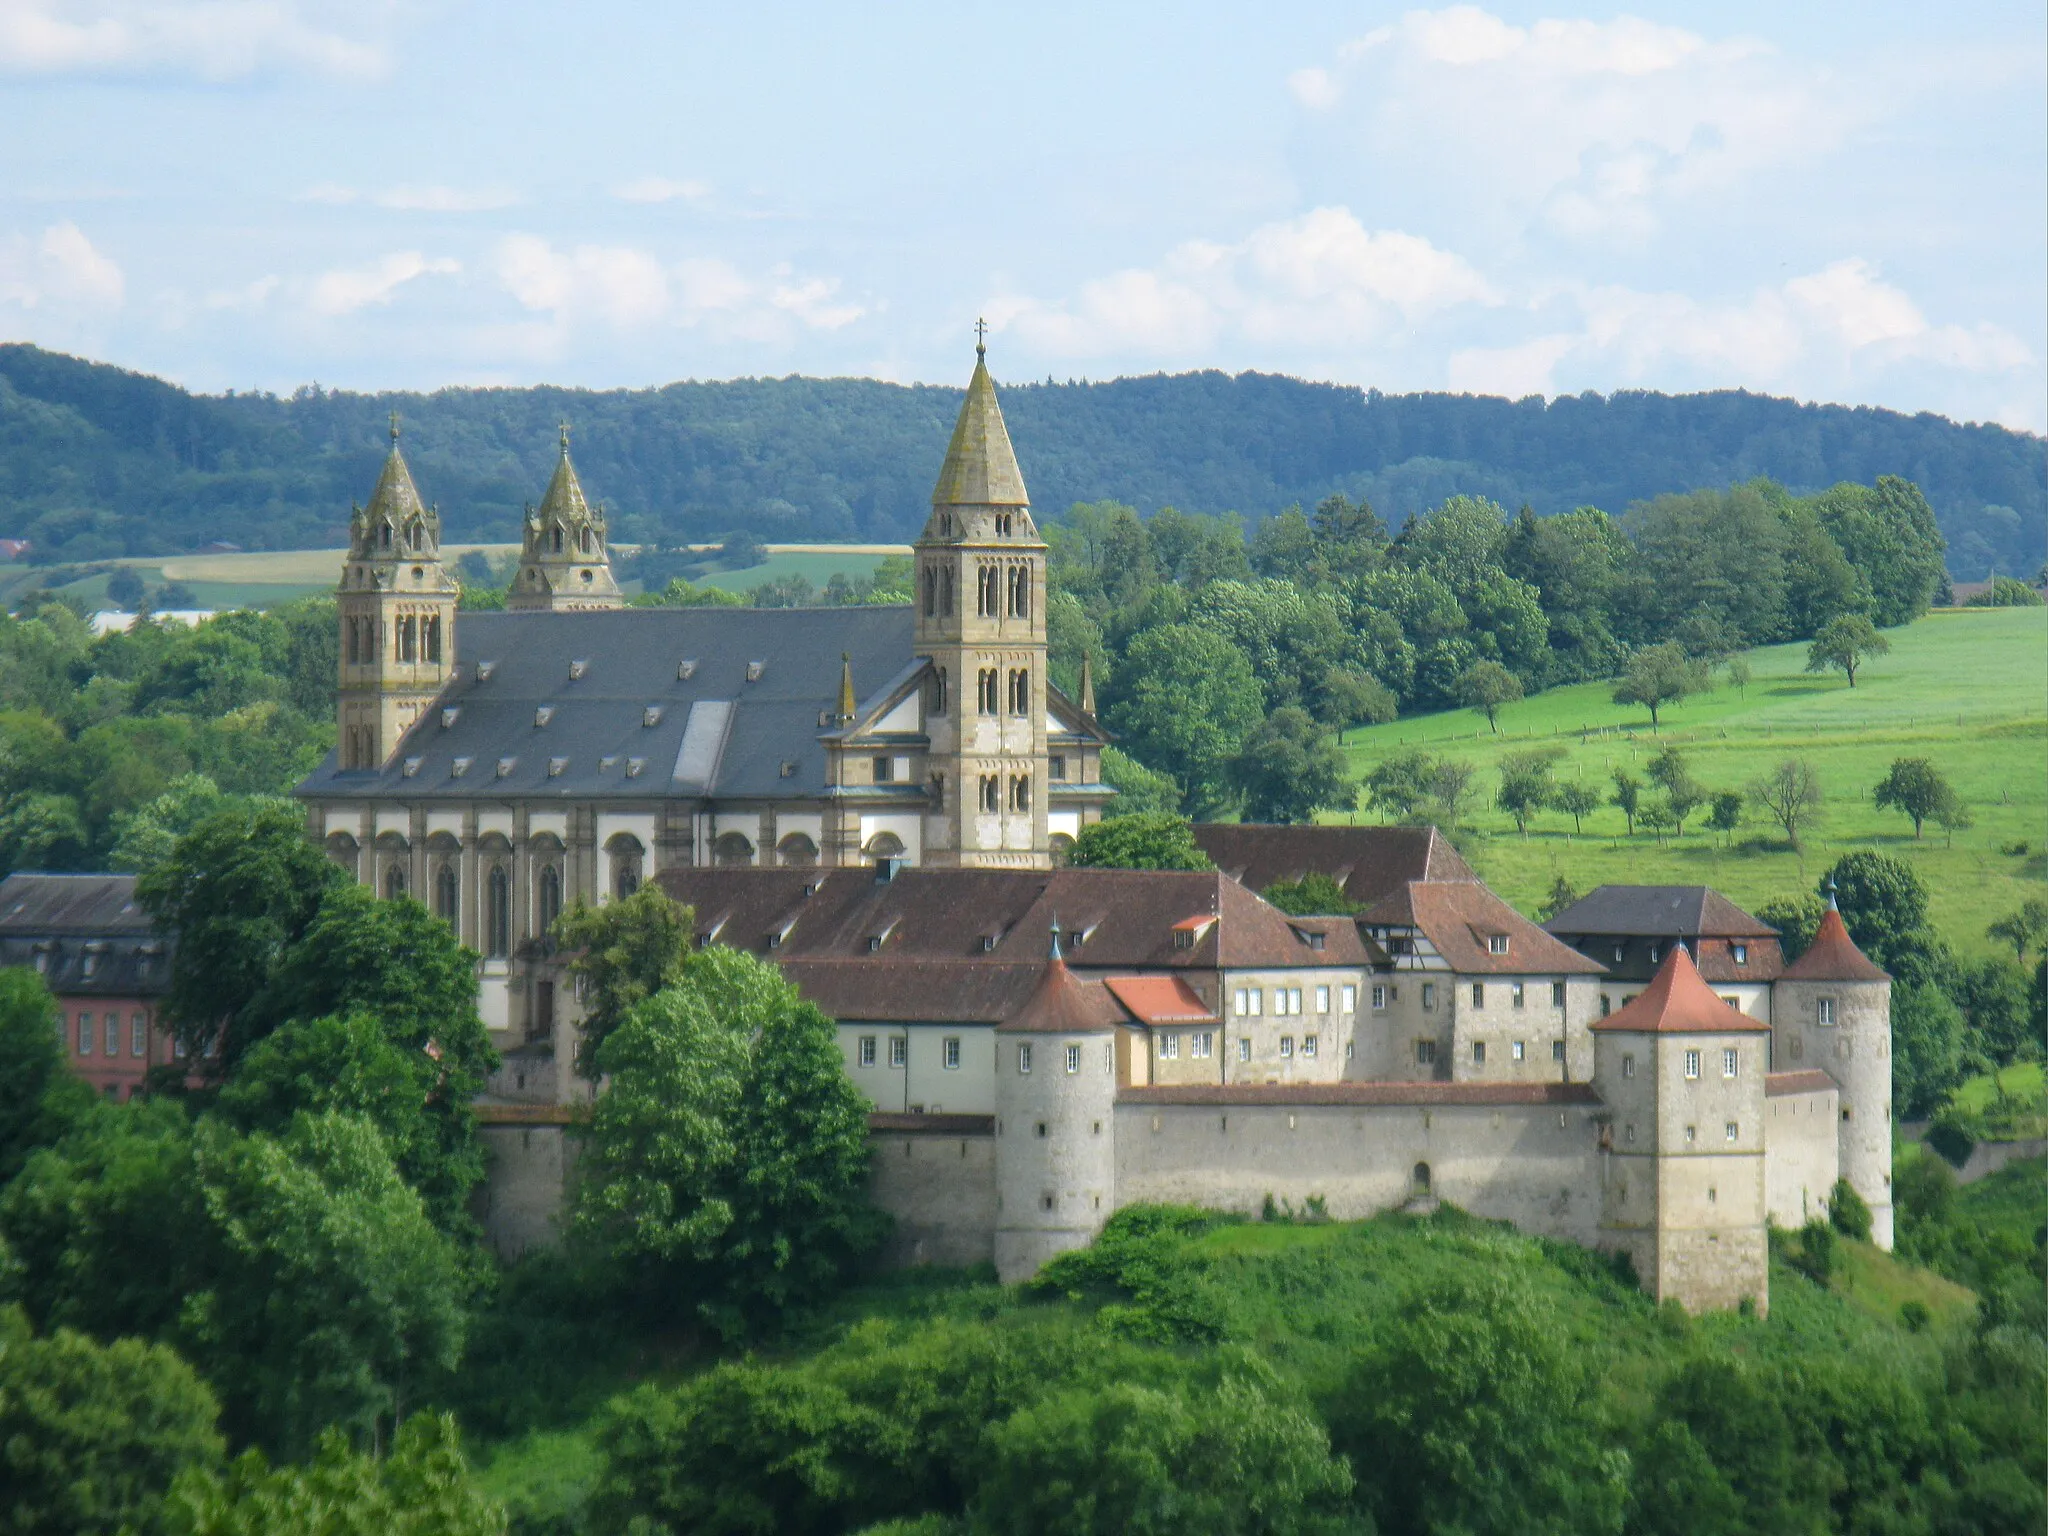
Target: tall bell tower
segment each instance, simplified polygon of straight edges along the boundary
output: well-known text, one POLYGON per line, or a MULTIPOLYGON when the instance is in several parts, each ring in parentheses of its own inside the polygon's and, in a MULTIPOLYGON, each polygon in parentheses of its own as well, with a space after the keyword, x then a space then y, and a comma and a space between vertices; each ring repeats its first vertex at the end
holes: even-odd
POLYGON ((1050 865, 1048 829, 1046 557, 989 372, 978 324, 977 361, 936 485, 929 519, 913 549, 916 573, 915 648, 934 668, 925 703, 931 794, 923 845, 923 862, 943 867, 1044 868, 1050 865))
POLYGON ((340 768, 345 771, 376 771, 389 760, 401 736, 442 690, 452 670, 459 585, 440 560, 438 511, 423 504, 398 446, 398 417, 393 413, 390 429, 391 447, 367 507, 352 507, 350 548, 337 594, 341 635, 338 710, 340 768))
POLYGON ((624 600, 609 563, 607 528, 603 505, 593 508, 585 496, 569 455, 569 428, 566 422, 560 426, 560 456, 539 508, 527 508, 520 565, 505 599, 509 611, 573 611, 622 607, 624 600))

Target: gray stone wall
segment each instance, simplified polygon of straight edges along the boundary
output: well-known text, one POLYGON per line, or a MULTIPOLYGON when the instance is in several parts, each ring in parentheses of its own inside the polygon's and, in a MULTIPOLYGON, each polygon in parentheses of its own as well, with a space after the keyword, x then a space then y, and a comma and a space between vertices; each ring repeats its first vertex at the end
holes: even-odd
POLYGON ((870 1137, 870 1198, 895 1219, 894 1229, 879 1259, 890 1268, 926 1265, 962 1267, 993 1263, 997 1199, 995 1139, 989 1132, 936 1135, 919 1132, 881 1132, 870 1137))
POLYGON ((1870 1206, 1873 1220, 1872 1240, 1888 1251, 1893 1245, 1892 1173, 1890 984, 1886 982, 1780 981, 1774 998, 1773 1029, 1779 1065, 1821 1069, 1836 1081, 1840 1091, 1837 1125, 1841 1174, 1870 1206), (1819 1024, 1823 999, 1833 1003, 1833 1025, 1819 1024))
POLYGON ((526 1125, 481 1125, 477 1133, 488 1160, 488 1173, 475 1198, 473 1211, 483 1228, 487 1241, 502 1260, 514 1260, 532 1248, 551 1246, 561 1237, 574 1177, 578 1147, 565 1126, 550 1124, 526 1125))
POLYGON ((1766 1191, 1769 1220, 1783 1229, 1796 1229, 1810 1219, 1825 1216, 1828 1194, 1839 1175, 1836 1127, 1839 1095, 1832 1089, 1767 1097, 1765 1111, 1767 1156, 1766 1191))

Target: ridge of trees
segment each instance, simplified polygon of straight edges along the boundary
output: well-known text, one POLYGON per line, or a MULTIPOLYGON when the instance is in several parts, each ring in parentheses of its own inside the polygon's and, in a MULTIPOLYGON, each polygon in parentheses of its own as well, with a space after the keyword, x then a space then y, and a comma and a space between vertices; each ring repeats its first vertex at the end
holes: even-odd
MULTIPOLYGON (((0 534, 33 540, 38 557, 74 561, 187 550, 219 538, 251 548, 319 547, 342 542, 350 501, 366 495, 384 449, 387 412, 405 417, 408 455, 451 540, 505 541, 547 481, 560 417, 575 419, 579 462, 592 495, 608 502, 617 540, 671 545, 743 529, 759 539, 909 539, 920 524, 961 391, 857 379, 768 378, 676 383, 648 390, 474 389, 359 394, 306 387, 287 399, 260 393, 198 396, 155 378, 19 344, 0 348, 0 534)), ((2048 474, 2038 437, 1997 427, 1871 408, 1808 404, 1738 391, 1672 396, 1639 390, 1519 401, 1443 394, 1393 395, 1266 374, 1206 372, 1097 381, 1004 384, 1005 415, 1041 508, 1105 499, 1261 517, 1341 493, 1399 519, 1461 493, 1554 514, 1591 504, 1617 511, 1667 492, 1768 476, 1804 489, 1899 474, 1920 483, 1940 520, 1957 580, 2034 572, 2048 544, 2048 474)))

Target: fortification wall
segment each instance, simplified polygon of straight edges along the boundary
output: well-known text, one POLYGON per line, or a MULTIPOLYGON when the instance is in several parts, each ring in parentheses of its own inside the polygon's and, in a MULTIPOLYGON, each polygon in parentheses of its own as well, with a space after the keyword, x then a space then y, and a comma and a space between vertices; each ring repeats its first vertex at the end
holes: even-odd
MULTIPOLYGON (((1170 1089, 1126 1094, 1116 1108, 1116 1203, 1172 1202, 1254 1213, 1269 1196, 1302 1209, 1312 1195, 1322 1197, 1334 1219, 1358 1219, 1405 1203, 1422 1192, 1485 1217, 1510 1221, 1523 1230, 1593 1245, 1599 1232, 1600 1204, 1598 1106, 1583 1095, 1543 1103, 1342 1102, 1229 1102, 1227 1093, 1206 1095, 1210 1102, 1188 1102, 1170 1089), (1429 1170, 1426 1192, 1417 1176, 1418 1164, 1429 1170)), ((1390 1090, 1427 1085, 1383 1085, 1390 1090)))
POLYGON ((869 1198, 896 1221, 879 1260, 888 1268, 930 1265, 960 1268, 994 1262, 997 1191, 993 1116, 950 1115, 872 1116, 869 1198))
POLYGON ((562 1237, 579 1147, 565 1124, 534 1117, 526 1120, 493 1119, 488 1110, 480 1110, 478 1136, 488 1158, 488 1174, 472 1202, 472 1212, 483 1227, 486 1240, 502 1260, 514 1260, 533 1248, 551 1246, 562 1237))
POLYGON ((1838 1092, 1824 1073, 1803 1072, 1770 1078, 1765 1106, 1766 1196, 1769 1220, 1781 1228, 1794 1229, 1825 1213, 1829 1193, 1840 1175, 1837 1133, 1838 1092))

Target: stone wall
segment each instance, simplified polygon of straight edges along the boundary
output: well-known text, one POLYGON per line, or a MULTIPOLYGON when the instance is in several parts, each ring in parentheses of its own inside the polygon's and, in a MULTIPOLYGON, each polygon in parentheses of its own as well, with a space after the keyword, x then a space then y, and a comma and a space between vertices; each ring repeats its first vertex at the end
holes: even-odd
POLYGON ((488 1161, 488 1175, 473 1197, 472 1211, 484 1229, 485 1238, 501 1259, 514 1260, 533 1248, 552 1246, 562 1235, 579 1147, 563 1117, 552 1119, 541 1118, 553 1106, 533 1106, 533 1115, 514 1118, 502 1112, 512 1106, 480 1108, 478 1135, 488 1161))
POLYGON ((1831 1080, 1818 1073, 1778 1074, 1767 1080, 1766 1121, 1766 1193, 1769 1221, 1784 1229, 1797 1229, 1810 1219, 1825 1215, 1829 1192, 1840 1175, 1837 1140, 1838 1094, 1831 1080))
POLYGON ((879 1261, 889 1268, 925 1265, 964 1267, 993 1263, 996 1216, 995 1141, 992 1116, 942 1114, 873 1116, 870 1140, 870 1199, 896 1221, 879 1261))

